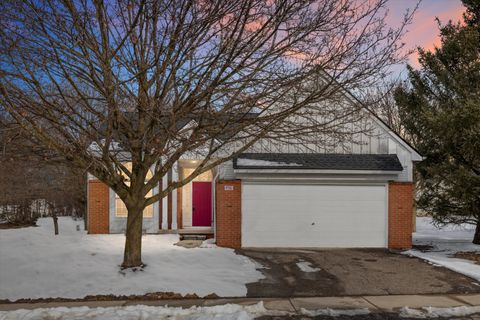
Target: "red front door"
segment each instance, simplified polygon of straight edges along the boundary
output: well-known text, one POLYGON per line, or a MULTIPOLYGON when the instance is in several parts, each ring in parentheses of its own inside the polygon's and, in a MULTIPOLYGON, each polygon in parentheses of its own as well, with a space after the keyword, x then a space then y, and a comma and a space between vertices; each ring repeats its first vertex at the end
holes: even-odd
POLYGON ((211 226, 212 220, 212 186, 211 182, 192 182, 192 226, 211 226))

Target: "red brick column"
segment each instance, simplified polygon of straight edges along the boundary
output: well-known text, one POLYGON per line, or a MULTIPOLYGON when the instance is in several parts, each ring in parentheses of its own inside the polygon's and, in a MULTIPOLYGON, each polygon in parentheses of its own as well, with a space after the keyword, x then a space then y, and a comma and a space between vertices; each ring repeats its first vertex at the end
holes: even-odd
POLYGON ((224 247, 237 248, 241 248, 241 180, 235 180, 227 181, 225 180, 217 182, 216 187, 216 245, 224 247))
POLYGON ((388 247, 391 249, 404 249, 411 248, 412 244, 413 220, 413 189, 414 187, 412 182, 389 182, 388 199, 388 247))
POLYGON ((101 181, 97 180, 89 180, 88 183, 88 233, 93 234, 109 234, 109 187, 101 181))

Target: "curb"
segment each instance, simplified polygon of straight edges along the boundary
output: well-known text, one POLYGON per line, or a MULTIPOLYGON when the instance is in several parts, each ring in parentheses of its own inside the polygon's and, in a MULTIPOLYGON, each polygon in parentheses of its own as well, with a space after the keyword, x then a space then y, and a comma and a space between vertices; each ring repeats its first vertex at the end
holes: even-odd
POLYGON ((420 308, 427 307, 448 308, 464 306, 480 306, 480 294, 465 294, 463 295, 454 294, 450 295, 398 295, 376 296, 355 296, 333 297, 305 297, 283 298, 239 298, 199 299, 155 300, 136 300, 94 301, 19 303, 0 304, 0 311, 11 311, 21 309, 54 308, 59 307, 87 307, 94 308, 119 307, 139 305, 176 307, 189 308, 193 306, 205 306, 205 307, 228 304, 251 305, 263 301, 264 307, 268 310, 283 311, 297 313, 302 309, 310 310, 327 309, 347 310, 348 309, 362 309, 367 308, 373 312, 392 312, 397 311, 406 306, 410 308, 420 308))

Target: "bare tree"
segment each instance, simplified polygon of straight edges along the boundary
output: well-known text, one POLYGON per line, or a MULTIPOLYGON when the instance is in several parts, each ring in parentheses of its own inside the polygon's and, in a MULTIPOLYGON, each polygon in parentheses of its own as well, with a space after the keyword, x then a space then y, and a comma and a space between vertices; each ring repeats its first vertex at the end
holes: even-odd
POLYGON ((381 119, 392 129, 401 136, 405 138, 406 133, 402 123, 400 113, 394 97, 394 90, 400 85, 400 81, 397 79, 388 79, 383 81, 363 92, 362 97, 362 101, 381 119))
POLYGON ((39 216, 49 216, 53 212, 63 215, 83 215, 85 206, 85 192, 86 176, 85 172, 69 165, 62 157, 29 139, 21 128, 10 119, 0 114, 0 218, 14 225, 33 225, 39 216))
POLYGON ((404 118, 405 116, 400 110, 395 99, 395 95, 396 91, 404 87, 403 79, 399 78, 388 78, 380 81, 375 85, 365 90, 359 95, 364 105, 365 105, 384 122, 396 133, 413 145, 416 143, 415 138, 408 133, 404 125, 404 118))
POLYGON ((123 267, 141 266, 142 211, 145 207, 161 199, 174 189, 186 184, 200 174, 250 148, 260 139, 306 144, 326 144, 333 139, 338 142, 350 134, 345 131, 345 125, 360 117, 357 108, 346 104, 339 94, 339 90, 363 88, 384 75, 382 71, 399 60, 400 38, 412 15, 407 13, 402 24, 394 29, 386 25, 385 0, 329 0, 309 1, 287 0, 270 1, 252 0, 180 1, 158 0, 4 0, 0 6, 1 40, 0 83, 1 105, 27 130, 45 145, 66 157, 72 164, 86 169, 113 189, 127 206, 128 214, 123 267), (171 182, 156 194, 147 196, 180 157, 193 153, 202 159, 194 172, 178 181, 171 182), (147 181, 147 171, 155 167, 152 177, 147 181), (131 170, 124 165, 126 159, 132 163, 131 170))

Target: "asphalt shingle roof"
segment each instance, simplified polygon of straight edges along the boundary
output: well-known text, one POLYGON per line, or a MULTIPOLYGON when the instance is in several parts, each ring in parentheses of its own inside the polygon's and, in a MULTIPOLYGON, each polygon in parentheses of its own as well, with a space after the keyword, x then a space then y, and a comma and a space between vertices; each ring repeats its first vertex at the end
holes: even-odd
POLYGON ((242 153, 233 160, 234 169, 306 169, 329 170, 367 170, 390 171, 402 171, 403 168, 396 154, 326 154, 286 153, 242 153))

